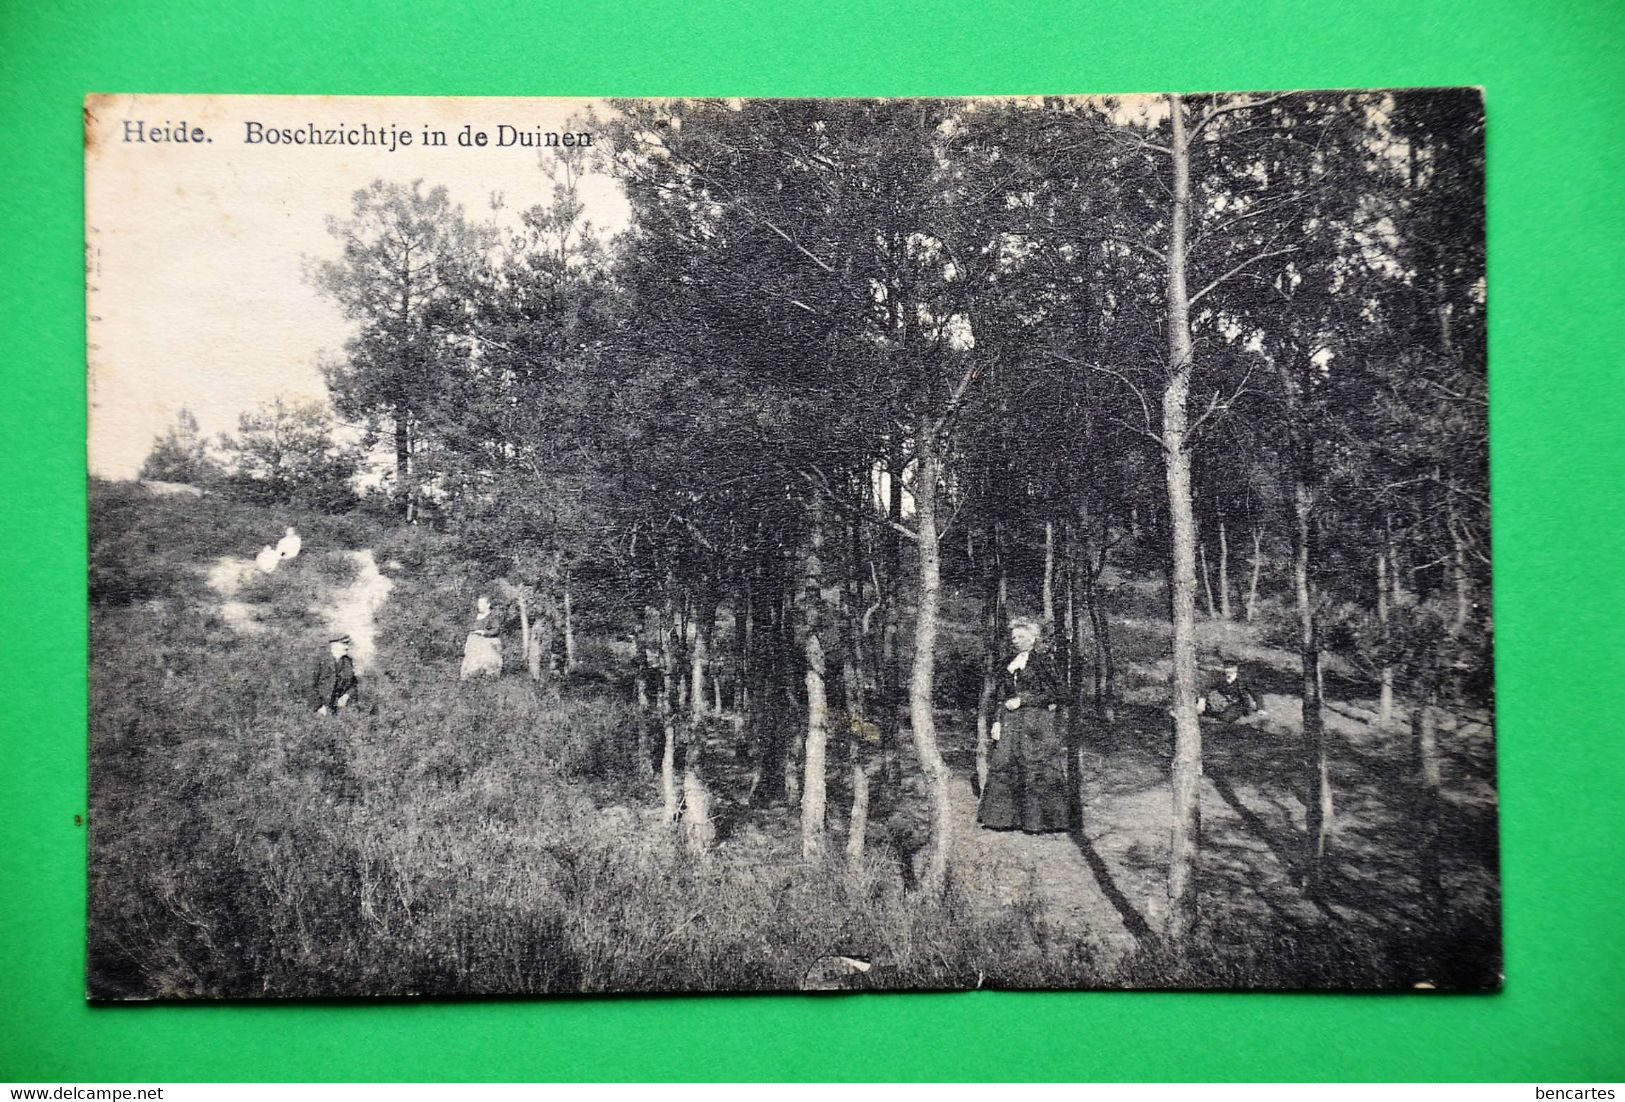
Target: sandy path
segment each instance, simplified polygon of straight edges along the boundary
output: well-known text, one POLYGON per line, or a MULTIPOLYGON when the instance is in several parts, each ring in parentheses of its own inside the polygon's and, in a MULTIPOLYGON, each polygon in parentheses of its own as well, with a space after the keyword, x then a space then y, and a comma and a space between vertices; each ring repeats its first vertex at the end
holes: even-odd
POLYGON ((1095 941, 1114 959, 1132 951, 1138 940, 1072 834, 1063 833, 1033 835, 1015 831, 989 831, 976 822, 977 799, 968 776, 953 777, 950 801, 954 816, 954 849, 960 874, 972 878, 976 896, 992 907, 1014 905, 1025 896, 1036 898, 1042 905, 1045 922, 1073 934, 1083 934, 1095 941))
POLYGON ((351 657, 358 670, 368 670, 376 653, 376 615, 387 599, 394 585, 393 581, 381 573, 372 550, 349 552, 356 565, 356 574, 350 585, 333 591, 325 605, 319 609, 333 634, 345 633, 351 637, 351 657))
POLYGON ((264 626, 255 619, 252 604, 236 599, 243 582, 257 573, 257 567, 252 559, 235 556, 221 556, 211 567, 206 577, 207 584, 223 598, 220 608, 223 619, 237 632, 245 634, 262 631, 264 626))
MULTIPOLYGON (((354 561, 355 576, 349 585, 329 591, 315 609, 333 634, 348 634, 351 638, 351 656, 359 671, 369 668, 376 654, 376 614, 388 598, 395 583, 381 572, 371 549, 344 553, 354 561)), ((211 567, 206 576, 207 583, 221 598, 220 612, 226 623, 241 634, 261 633, 266 628, 255 616, 255 604, 238 599, 243 583, 259 574, 254 560, 238 556, 221 556, 211 567)))

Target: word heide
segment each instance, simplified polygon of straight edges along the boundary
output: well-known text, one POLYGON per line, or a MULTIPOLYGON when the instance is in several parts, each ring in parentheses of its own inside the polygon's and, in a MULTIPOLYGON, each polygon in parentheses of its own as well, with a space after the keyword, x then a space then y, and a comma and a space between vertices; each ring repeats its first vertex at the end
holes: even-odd
POLYGON ((161 125, 149 125, 143 120, 122 120, 123 141, 127 143, 199 143, 212 142, 201 127, 188 125, 184 120, 177 124, 172 124, 167 120, 161 125))

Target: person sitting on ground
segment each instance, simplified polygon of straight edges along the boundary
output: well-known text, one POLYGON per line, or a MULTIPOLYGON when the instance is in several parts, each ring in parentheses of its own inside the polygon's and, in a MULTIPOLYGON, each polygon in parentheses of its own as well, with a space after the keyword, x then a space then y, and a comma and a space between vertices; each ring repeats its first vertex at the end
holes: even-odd
POLYGON ((359 679, 350 656, 351 638, 341 633, 330 638, 326 650, 318 656, 307 700, 316 714, 326 716, 354 706, 359 702, 359 679))
POLYGON ((459 680, 482 676, 499 677, 502 671, 502 650, 500 617, 492 608, 489 596, 482 595, 477 598, 476 614, 466 639, 459 680))
POLYGON ((269 574, 274 573, 280 561, 280 557, 276 549, 270 545, 266 545, 257 554, 254 561, 256 566, 262 573, 269 574))
POLYGON ((302 549, 302 540, 294 526, 288 526, 283 537, 279 541, 276 546, 276 551, 280 560, 289 560, 297 557, 302 549))
POLYGON ((1265 712, 1259 698, 1243 676, 1240 662, 1230 658, 1225 658, 1216 676, 1209 676, 1197 701, 1197 713, 1228 723, 1265 712))

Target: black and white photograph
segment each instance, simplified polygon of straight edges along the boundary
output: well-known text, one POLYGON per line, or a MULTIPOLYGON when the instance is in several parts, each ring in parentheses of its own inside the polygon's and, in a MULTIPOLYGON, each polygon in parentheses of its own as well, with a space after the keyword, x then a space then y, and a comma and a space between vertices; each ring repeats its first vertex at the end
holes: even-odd
POLYGON ((580 99, 95 95, 85 101, 89 514, 89 868, 87 996, 94 1000, 961 989, 1494 990, 1503 985, 1488 460, 1483 95, 1473 88, 897 99, 580 99))

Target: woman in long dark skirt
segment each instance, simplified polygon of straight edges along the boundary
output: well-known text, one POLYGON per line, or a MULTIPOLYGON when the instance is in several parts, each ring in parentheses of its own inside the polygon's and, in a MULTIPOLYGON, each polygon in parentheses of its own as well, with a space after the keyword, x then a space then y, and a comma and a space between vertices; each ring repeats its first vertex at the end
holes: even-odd
POLYGON ((978 812, 978 822, 988 829, 1019 829, 1032 833, 1063 832, 1070 828, 1066 783, 1066 753, 1059 708, 1066 700, 1062 683, 1046 652, 1035 648, 1041 631, 1037 622, 1029 618, 1016 618, 1010 628, 1013 654, 1000 674, 998 718, 990 728, 994 746, 978 812))

